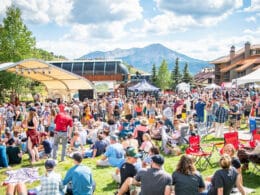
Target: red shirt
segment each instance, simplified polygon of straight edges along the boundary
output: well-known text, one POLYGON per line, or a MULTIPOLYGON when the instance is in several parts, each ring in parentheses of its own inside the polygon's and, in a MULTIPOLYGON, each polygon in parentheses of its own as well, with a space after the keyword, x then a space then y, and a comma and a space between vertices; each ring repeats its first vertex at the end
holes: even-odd
POLYGON ((67 130, 67 128, 68 126, 72 127, 73 126, 73 122, 72 118, 64 113, 60 113, 57 115, 56 116, 54 120, 54 124, 55 122, 56 126, 55 130, 58 131, 62 131, 66 132, 67 130))

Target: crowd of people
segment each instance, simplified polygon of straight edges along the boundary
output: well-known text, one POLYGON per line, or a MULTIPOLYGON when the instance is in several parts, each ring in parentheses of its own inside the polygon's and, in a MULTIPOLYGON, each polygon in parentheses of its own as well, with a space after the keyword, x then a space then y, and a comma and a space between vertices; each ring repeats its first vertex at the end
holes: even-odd
MULTIPOLYGON (((241 166, 239 160, 235 157, 235 150, 230 146, 224 150, 224 154, 221 158, 219 163, 221 168, 211 177, 204 181, 194 164, 194 160, 188 155, 182 155, 175 171, 171 175, 163 169, 164 159, 163 154, 179 155, 181 153, 180 146, 185 143, 185 136, 197 134, 202 136, 214 132, 215 138, 223 138, 224 126, 228 123, 228 131, 238 131, 242 119, 250 130, 250 124, 248 120, 260 115, 260 107, 258 99, 258 91, 254 89, 240 90, 214 90, 210 91, 198 89, 188 93, 182 93, 174 95, 163 95, 156 99, 153 95, 145 94, 140 94, 134 97, 118 97, 106 96, 92 100, 87 99, 82 102, 77 99, 70 102, 61 101, 57 102, 51 101, 47 102, 21 103, 15 105, 7 103, 0 105, 0 132, 1 136, 0 151, 0 166, 9 168, 15 164, 22 164, 22 157, 25 153, 29 153, 29 159, 32 166, 40 159, 46 159, 45 163, 46 173, 41 180, 41 186, 36 190, 40 194, 61 194, 65 192, 73 194, 92 194, 95 188, 95 182, 90 168, 81 164, 84 158, 93 158, 101 156, 96 162, 97 166, 111 166, 116 168, 112 176, 115 181, 119 183, 117 194, 135 194, 139 192, 143 194, 178 194, 218 194, 218 192, 229 195, 235 184, 241 194, 244 194, 241 166), (67 158, 73 158, 75 166, 68 170, 64 179, 58 174, 53 171, 58 161, 65 161, 67 158), (60 157, 57 156, 60 143, 62 147, 60 157)), ((7 186, 7 194, 13 194, 16 189, 21 194, 27 194, 25 185, 21 183, 7 186)))

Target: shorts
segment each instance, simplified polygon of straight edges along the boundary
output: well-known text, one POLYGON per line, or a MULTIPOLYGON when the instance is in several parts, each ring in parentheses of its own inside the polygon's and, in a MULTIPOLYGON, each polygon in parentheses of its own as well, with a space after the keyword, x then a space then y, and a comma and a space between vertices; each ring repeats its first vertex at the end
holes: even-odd
POLYGON ((229 120, 229 124, 232 128, 233 127, 236 125, 236 119, 231 119, 229 120))

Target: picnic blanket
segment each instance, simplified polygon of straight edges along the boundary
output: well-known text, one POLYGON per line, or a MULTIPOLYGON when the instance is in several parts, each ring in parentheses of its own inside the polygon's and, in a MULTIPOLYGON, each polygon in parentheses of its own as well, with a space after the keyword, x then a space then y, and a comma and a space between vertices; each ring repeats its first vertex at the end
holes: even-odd
MULTIPOLYGON (((246 194, 250 194, 255 192, 255 190, 251 188, 245 187, 244 188, 244 189, 246 193, 246 194)), ((241 195, 241 194, 237 188, 234 189, 236 190, 232 191, 234 192, 230 194, 232 195, 241 195)))
POLYGON ((22 169, 14 170, 10 170, 6 171, 6 173, 8 176, 6 180, 5 179, 4 184, 12 183, 25 182, 29 182, 31 183, 40 179, 40 177, 38 173, 38 168, 20 168, 22 169))

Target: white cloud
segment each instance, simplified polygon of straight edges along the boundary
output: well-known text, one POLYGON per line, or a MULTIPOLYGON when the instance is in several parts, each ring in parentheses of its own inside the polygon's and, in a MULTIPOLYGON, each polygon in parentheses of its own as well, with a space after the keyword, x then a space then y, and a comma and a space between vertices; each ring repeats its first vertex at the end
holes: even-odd
POLYGON ((171 12, 172 12, 178 15, 189 15, 197 19, 205 17, 218 17, 226 13, 242 7, 244 1, 240 0, 191 0, 193 1, 185 0, 176 0, 172 1, 166 0, 156 0, 158 8, 164 11, 171 12))
POLYGON ((44 23, 55 22, 58 24, 63 24, 67 22, 69 20, 70 14, 72 7, 72 1, 70 0, 40 0, 42 1, 36 0, 2 0, 1 2, 1 6, 0 13, 2 16, 5 15, 5 11, 6 7, 11 5, 12 4, 16 6, 21 9, 22 13, 22 17, 25 21, 33 23, 44 23))
POLYGON ((217 24, 221 21, 228 17, 235 10, 242 6, 242 0, 206 0, 195 0, 191 1, 185 0, 177 0, 173 1, 163 0, 156 0, 158 9, 161 10, 161 14, 154 17, 155 18, 146 19, 144 22, 144 26, 142 32, 153 33, 166 34, 173 31, 184 31, 193 27, 209 27, 217 24))
POLYGON ((117 21, 126 22, 133 21, 142 17, 141 12, 142 12, 142 8, 140 5, 138 0, 123 0, 125 1, 119 0, 74 0, 72 14, 72 18, 73 22, 79 23, 82 24, 91 24, 108 23, 117 21))
POLYGON ((252 16, 251 17, 247 17, 245 20, 248 22, 254 22, 255 24, 256 20, 256 17, 252 16))
POLYGON ((257 35, 260 40, 260 27, 258 27, 258 28, 253 30, 251 29, 245 29, 243 32, 244 34, 249 35, 253 35, 257 37, 257 35))

